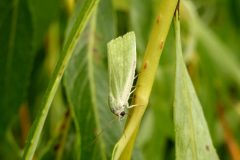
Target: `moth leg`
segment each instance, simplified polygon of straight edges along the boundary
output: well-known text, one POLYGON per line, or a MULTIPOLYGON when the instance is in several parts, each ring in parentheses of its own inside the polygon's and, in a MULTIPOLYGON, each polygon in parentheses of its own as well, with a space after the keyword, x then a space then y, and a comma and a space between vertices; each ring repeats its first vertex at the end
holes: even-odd
POLYGON ((135 79, 141 75, 143 73, 141 72, 139 73, 138 73, 134 76, 134 80, 135 79))
POLYGON ((136 79, 139 75, 141 73, 137 74, 134 76, 134 79, 136 79))
POLYGON ((135 104, 136 105, 127 106, 128 109, 131 108, 138 106, 143 106, 145 105, 141 105, 135 104))
POLYGON ((121 119, 122 121, 124 117, 120 118, 122 117, 118 117, 119 119, 120 126, 122 134, 122 136, 123 134, 126 139, 126 133, 125 135, 123 124, 121 123, 121 119))
POLYGON ((134 85, 135 88, 128 94, 131 95, 136 89, 136 87, 134 85))
MULTIPOLYGON (((132 90, 136 90, 137 87, 140 87, 139 83, 138 85, 137 85, 130 87, 134 89, 132 90)), ((131 91, 131 93, 132 93, 132 92, 131 91)))

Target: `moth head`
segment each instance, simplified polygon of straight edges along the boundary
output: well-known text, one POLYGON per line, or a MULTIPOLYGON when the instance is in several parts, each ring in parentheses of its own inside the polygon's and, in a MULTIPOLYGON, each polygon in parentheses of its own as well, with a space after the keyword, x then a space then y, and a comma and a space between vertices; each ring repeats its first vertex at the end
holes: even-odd
POLYGON ((121 119, 125 116, 126 112, 125 111, 121 111, 119 115, 118 115, 120 118, 121 119))
POLYGON ((118 116, 120 120, 123 119, 126 114, 126 112, 124 108, 122 107, 118 107, 120 108, 115 108, 117 109, 113 108, 115 109, 111 108, 112 113, 113 113, 117 116, 118 116))

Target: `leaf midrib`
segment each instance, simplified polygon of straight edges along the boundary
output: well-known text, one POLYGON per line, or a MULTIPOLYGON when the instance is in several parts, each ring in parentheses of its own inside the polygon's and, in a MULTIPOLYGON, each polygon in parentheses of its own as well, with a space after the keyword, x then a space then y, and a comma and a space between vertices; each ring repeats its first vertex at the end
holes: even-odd
POLYGON ((184 82, 184 86, 187 88, 183 88, 188 92, 185 92, 186 99, 185 99, 187 104, 189 113, 188 115, 191 127, 190 129, 191 131, 191 143, 193 147, 191 147, 192 149, 193 155, 193 159, 196 160, 197 160, 198 155, 197 154, 196 142, 195 139, 196 141, 195 132, 196 134, 193 122, 193 116, 192 107, 194 107, 191 102, 192 102, 191 98, 189 91, 190 88, 189 88, 187 84, 188 82, 187 78, 191 78, 187 76, 189 75, 188 74, 185 66, 183 66, 183 71, 185 75, 183 80, 184 82), (190 99, 191 101, 189 101, 190 99))

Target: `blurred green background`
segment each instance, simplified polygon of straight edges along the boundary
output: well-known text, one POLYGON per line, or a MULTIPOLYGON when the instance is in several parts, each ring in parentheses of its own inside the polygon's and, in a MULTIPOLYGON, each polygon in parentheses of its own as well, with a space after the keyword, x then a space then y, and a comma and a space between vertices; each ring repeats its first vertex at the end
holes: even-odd
MULTIPOLYGON (((100 0, 95 16, 91 18, 83 33, 57 92, 51 107, 34 159, 110 159, 113 147, 122 133, 124 121, 120 122, 109 110, 107 102, 108 97, 107 66, 107 54, 106 45, 108 41, 129 31, 134 31, 136 35, 138 59, 137 72, 141 65, 153 22, 161 0, 125 0, 121 1, 115 0, 100 0), (94 47, 89 47, 90 42, 94 47)), ((0 0, 0 106, 1 112, 0 121, 0 159, 18 159, 21 155, 30 128, 37 114, 51 75, 62 49, 67 32, 67 28, 74 22, 74 7, 78 8, 84 2, 71 0, 0 0)), ((240 151, 239 147, 240 141, 240 12, 240 0, 194 0, 191 8, 194 12, 189 12, 183 4, 181 8, 182 42, 185 61, 198 96, 200 100, 213 142, 220 159, 224 160, 240 158, 240 151)), ((140 128, 132 159, 151 159, 155 160, 168 159, 175 159, 173 112, 173 105, 175 69, 175 38, 172 24, 166 41, 155 80, 148 107, 140 128)))

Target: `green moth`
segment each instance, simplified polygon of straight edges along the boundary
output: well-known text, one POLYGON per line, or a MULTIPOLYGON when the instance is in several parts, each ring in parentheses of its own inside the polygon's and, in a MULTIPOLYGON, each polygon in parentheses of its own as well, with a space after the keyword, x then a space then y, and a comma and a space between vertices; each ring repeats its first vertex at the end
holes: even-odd
POLYGON ((121 119, 125 116, 126 112, 125 113, 126 108, 129 108, 128 100, 130 96, 133 83, 134 79, 136 64, 136 40, 134 32, 130 32, 121 37, 119 37, 115 39, 110 41, 107 45, 108 51, 108 62, 109 84, 109 94, 108 101, 111 112, 118 116, 121 119))

